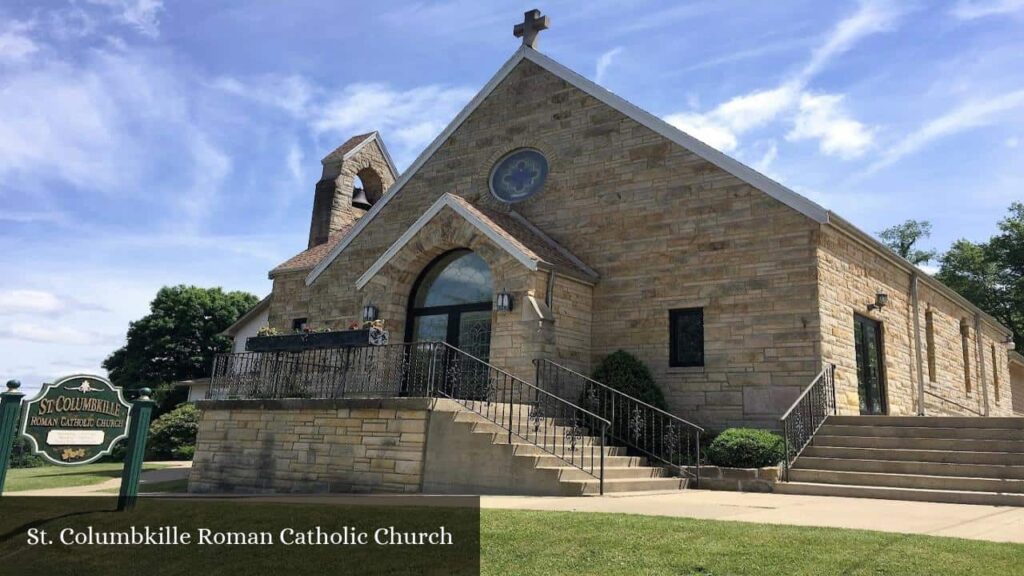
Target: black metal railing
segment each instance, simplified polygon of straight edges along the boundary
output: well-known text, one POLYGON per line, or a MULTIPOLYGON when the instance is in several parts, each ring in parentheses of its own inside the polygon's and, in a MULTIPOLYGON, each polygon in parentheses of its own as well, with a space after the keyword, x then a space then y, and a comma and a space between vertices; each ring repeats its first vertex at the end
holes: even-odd
POLYGON ((425 395, 428 385, 430 359, 436 347, 432 342, 381 346, 366 346, 309 350, 298 352, 252 352, 216 355, 207 399, 345 398, 361 396, 384 397, 407 395, 425 395))
POLYGON ((543 455, 553 456, 599 480, 599 492, 603 494, 609 420, 514 376, 442 341, 286 352, 256 352, 216 355, 207 400, 418 396, 450 399, 499 426, 511 444, 520 439, 540 449, 543 455))
POLYGON ((810 442, 828 416, 836 414, 835 365, 827 364, 796 400, 780 419, 784 440, 783 481, 789 481, 789 471, 792 463, 810 442))
POLYGON ((553 394, 569 399, 609 421, 609 436, 658 464, 665 466, 681 476, 693 478, 699 486, 701 461, 700 440, 703 428, 577 372, 546 359, 535 359, 536 385, 553 394))
POLYGON ((510 444, 518 437, 600 480, 599 491, 603 495, 605 458, 610 421, 572 402, 540 388, 445 343, 438 343, 439 349, 434 367, 434 395, 451 399, 499 426, 507 433, 510 444))

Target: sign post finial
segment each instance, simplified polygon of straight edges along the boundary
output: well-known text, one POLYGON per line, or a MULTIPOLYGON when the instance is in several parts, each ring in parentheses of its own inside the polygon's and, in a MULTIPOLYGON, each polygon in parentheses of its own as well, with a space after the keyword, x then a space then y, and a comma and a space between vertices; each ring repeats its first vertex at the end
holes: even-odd
POLYGON ((524 13, 524 22, 514 26, 514 37, 522 38, 522 45, 535 49, 538 35, 540 31, 548 29, 550 25, 550 20, 548 16, 542 16, 540 10, 534 9, 524 13))

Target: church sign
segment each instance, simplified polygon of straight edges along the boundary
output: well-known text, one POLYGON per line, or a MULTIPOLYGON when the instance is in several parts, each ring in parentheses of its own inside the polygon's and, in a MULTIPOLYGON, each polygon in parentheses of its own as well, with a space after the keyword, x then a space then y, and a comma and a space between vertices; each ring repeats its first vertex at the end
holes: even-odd
POLYGON ((47 384, 34 399, 26 403, 22 412, 21 432, 32 444, 33 452, 51 463, 61 465, 74 465, 90 463, 111 452, 114 445, 127 436, 131 405, 124 400, 121 391, 104 378, 90 375, 77 375, 63 378, 52 384, 47 384))

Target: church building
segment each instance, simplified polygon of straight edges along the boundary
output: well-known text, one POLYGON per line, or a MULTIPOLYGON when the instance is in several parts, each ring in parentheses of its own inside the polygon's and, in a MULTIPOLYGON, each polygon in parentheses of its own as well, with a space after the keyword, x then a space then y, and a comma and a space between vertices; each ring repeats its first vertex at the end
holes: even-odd
POLYGON ((524 43, 409 167, 399 174, 378 131, 354 136, 322 159, 322 178, 316 182, 307 248, 269 272, 274 286, 265 306, 270 330, 308 336, 304 353, 250 351, 217 362, 205 403, 190 490, 377 491, 468 493, 588 494, 680 487, 677 475, 702 486, 700 435, 739 425, 781 431, 786 442, 785 480, 790 491, 983 503, 1024 503, 1024 479, 1007 497, 1002 464, 1017 463, 1023 419, 984 417, 1013 416, 1018 358, 1012 354, 1012 333, 999 322, 835 213, 655 117, 534 49, 547 18, 532 10, 515 30, 524 43), (587 377, 603 358, 622 349, 645 363, 668 406, 663 411, 587 377), (341 337, 367 321, 384 323, 391 345, 313 350, 322 330, 341 337), (583 386, 567 391, 541 381, 552 370, 583 386), (429 356, 408 355, 422 344, 437 346, 429 356), (456 390, 465 381, 484 388, 456 390))

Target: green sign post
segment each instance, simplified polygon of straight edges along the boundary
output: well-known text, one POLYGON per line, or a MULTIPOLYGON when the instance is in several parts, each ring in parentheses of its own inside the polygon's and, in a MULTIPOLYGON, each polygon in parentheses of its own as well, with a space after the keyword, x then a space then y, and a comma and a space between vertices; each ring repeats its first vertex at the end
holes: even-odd
POLYGON ((63 378, 52 384, 46 384, 37 396, 26 403, 22 415, 21 433, 32 443, 33 452, 52 464, 61 465, 76 465, 90 463, 110 453, 116 443, 126 437, 130 419, 130 405, 124 400, 121 391, 104 378, 90 375, 76 375, 63 378))
POLYGON ((118 502, 118 510, 122 511, 133 509, 137 500, 139 483, 144 459, 147 436, 152 412, 155 402, 150 399, 151 389, 142 387, 139 398, 134 401, 131 407, 129 439, 124 464, 118 502))
POLYGON ((22 386, 18 380, 7 381, 7 391, 0 395, 0 496, 2 494, 10 457, 12 451, 23 394, 17 390, 22 386))

